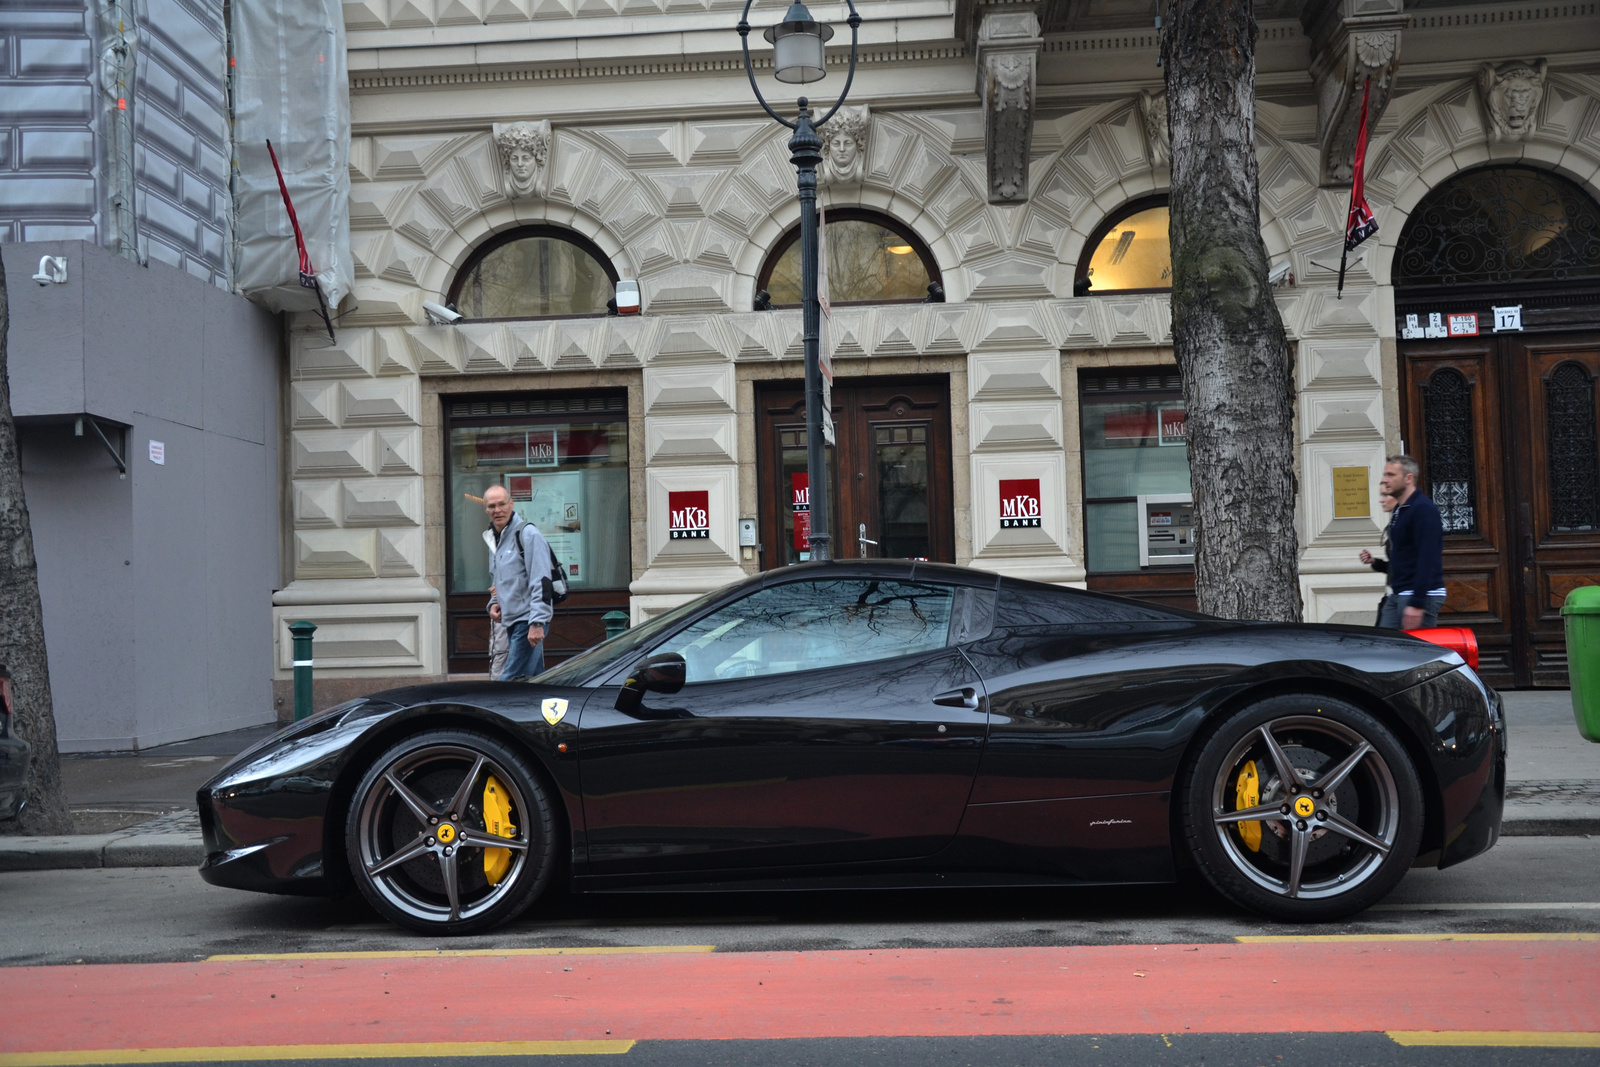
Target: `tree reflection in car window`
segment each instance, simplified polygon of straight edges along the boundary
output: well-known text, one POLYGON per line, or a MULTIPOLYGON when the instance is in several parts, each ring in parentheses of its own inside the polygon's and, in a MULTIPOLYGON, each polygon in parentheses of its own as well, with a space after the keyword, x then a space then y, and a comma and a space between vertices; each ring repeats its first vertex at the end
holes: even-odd
POLYGON ((940 648, 947 642, 953 598, 950 587, 869 578, 792 582, 765 588, 698 621, 654 651, 683 654, 689 683, 756 677, 893 658, 940 648))

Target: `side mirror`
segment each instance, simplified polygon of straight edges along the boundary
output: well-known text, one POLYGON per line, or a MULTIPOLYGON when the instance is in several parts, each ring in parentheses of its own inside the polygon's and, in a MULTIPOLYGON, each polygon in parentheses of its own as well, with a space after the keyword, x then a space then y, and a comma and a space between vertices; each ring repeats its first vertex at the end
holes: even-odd
POLYGON ((616 709, 631 715, 639 710, 644 693, 652 691, 671 695, 681 690, 686 680, 687 665, 682 655, 674 651, 649 656, 635 664, 618 695, 615 705, 616 709))

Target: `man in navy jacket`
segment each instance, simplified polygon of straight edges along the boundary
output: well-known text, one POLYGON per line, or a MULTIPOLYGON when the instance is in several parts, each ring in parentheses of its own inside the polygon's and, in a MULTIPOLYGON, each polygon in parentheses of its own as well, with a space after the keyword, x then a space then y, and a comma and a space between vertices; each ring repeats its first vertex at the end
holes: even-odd
POLYGON ((1392 591, 1385 599, 1379 618, 1379 626, 1409 630, 1434 627, 1445 598, 1442 557, 1442 522, 1436 505, 1417 488, 1418 463, 1407 454, 1388 457, 1381 483, 1383 491, 1394 496, 1398 501, 1389 526, 1389 584, 1392 591))

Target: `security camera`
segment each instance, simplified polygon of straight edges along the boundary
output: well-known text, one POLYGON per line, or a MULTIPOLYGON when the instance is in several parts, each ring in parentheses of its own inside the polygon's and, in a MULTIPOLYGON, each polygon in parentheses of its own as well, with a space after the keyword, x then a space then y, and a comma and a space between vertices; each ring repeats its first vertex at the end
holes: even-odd
POLYGON ((436 325, 453 325, 462 319, 463 315, 452 306, 443 305, 430 301, 424 301, 422 305, 426 318, 429 323, 436 325))
POLYGON ((38 270, 31 278, 41 286, 46 286, 52 284, 64 284, 67 279, 67 261, 65 257, 58 257, 46 255, 41 257, 38 270))
POLYGON ((1275 288, 1286 284, 1293 285, 1294 281, 1289 260, 1269 269, 1268 278, 1269 285, 1275 288))

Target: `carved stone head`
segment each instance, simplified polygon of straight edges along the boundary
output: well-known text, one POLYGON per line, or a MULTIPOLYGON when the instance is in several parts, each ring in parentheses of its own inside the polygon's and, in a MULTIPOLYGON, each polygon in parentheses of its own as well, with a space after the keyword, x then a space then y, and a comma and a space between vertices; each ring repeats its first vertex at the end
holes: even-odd
POLYGON ((1166 94, 1164 90, 1154 93, 1142 91, 1140 101, 1140 111, 1152 166, 1159 167, 1167 165, 1170 161, 1170 134, 1168 120, 1168 107, 1166 94))
POLYGON ((493 135, 501 158, 506 195, 514 199, 543 194, 552 136, 549 120, 536 122, 524 121, 507 124, 495 123, 493 129, 493 135))
POLYGON ((851 184, 860 182, 864 176, 870 116, 869 105, 864 104, 857 107, 842 107, 819 132, 824 139, 822 164, 819 173, 819 179, 822 184, 851 184))
POLYGON ((1528 141, 1536 131, 1537 111, 1544 92, 1548 60, 1540 59, 1533 62, 1512 61, 1496 67, 1486 63, 1481 66, 1478 79, 1480 94, 1489 126, 1489 139, 1492 143, 1528 141))

